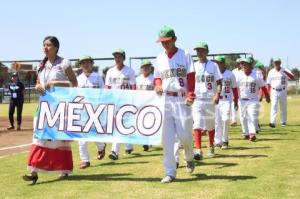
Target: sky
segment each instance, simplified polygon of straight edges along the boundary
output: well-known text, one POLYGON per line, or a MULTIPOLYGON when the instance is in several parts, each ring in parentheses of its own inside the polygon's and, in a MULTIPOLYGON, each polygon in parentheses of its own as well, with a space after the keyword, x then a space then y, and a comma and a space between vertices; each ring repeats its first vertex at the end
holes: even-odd
POLYGON ((156 56, 163 50, 160 43, 155 42, 162 26, 167 25, 173 27, 177 36, 177 46, 195 54, 193 48, 200 41, 208 42, 210 53, 223 53, 246 52, 253 53, 254 57, 267 65, 272 57, 281 57, 284 66, 300 68, 300 11, 300 1, 294 0, 184 0, 156 0, 148 1, 144 0, 110 1, 97 0, 73 1, 54 0, 50 1, 34 0, 19 1, 15 0, 3 0, 0 4, 1 13, 0 22, 1 27, 0 48, 0 61, 7 60, 19 60, 42 59, 44 55, 42 49, 42 42, 45 36, 54 35, 58 37, 61 45, 59 53, 64 58, 77 58, 83 55, 90 55, 97 58, 106 57, 112 57, 111 52, 118 48, 125 49, 127 57, 144 56, 156 56))

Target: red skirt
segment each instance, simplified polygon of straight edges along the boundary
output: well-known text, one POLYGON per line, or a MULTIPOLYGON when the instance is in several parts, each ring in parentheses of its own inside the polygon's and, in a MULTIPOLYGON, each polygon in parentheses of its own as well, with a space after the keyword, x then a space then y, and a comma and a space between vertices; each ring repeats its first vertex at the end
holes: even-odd
POLYGON ((70 142, 62 141, 52 141, 40 140, 34 139, 33 143, 31 147, 28 159, 28 167, 31 172, 50 172, 67 173, 71 173, 73 169, 72 151, 71 150, 70 142))

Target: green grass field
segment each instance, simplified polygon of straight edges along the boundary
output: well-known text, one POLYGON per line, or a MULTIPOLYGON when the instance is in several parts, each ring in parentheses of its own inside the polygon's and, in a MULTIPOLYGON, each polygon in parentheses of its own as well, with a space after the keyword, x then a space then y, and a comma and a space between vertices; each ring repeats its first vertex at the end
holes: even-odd
MULTIPOLYGON (((241 139, 240 127, 230 129, 230 149, 226 150, 216 149, 217 156, 213 158, 206 158, 198 163, 194 173, 190 175, 186 173, 181 153, 181 165, 178 170, 176 182, 169 184, 161 184, 160 180, 163 175, 162 156, 161 148, 155 147, 149 152, 143 152, 141 146, 136 146, 132 156, 121 156, 118 161, 111 161, 106 157, 101 161, 97 161, 95 157, 96 151, 94 143, 90 143, 91 167, 84 170, 78 169, 79 162, 78 143, 73 142, 74 174, 65 180, 58 180, 57 175, 47 174, 40 174, 38 184, 31 186, 20 178, 26 173, 26 165, 27 153, 19 154, 1 158, 0 171, 0 198, 99 198, 199 198, 203 199, 210 198, 226 198, 230 199, 241 198, 279 198, 300 198, 300 130, 299 107, 300 101, 299 97, 293 96, 288 101, 288 126, 271 129, 267 126, 269 118, 269 105, 264 104, 261 122, 263 126, 257 142, 253 143, 241 139)), ((205 136, 205 146, 208 140, 205 136)), ((206 155, 206 147, 204 151, 206 155)))

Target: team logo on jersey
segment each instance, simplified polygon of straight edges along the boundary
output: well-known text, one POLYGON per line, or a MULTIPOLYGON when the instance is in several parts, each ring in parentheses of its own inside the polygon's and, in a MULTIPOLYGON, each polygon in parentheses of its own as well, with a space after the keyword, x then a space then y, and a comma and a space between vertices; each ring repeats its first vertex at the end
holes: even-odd
POLYGON ((186 77, 187 73, 187 70, 184 68, 171 68, 173 69, 168 69, 163 71, 162 74, 162 79, 166 79, 174 77, 186 77))

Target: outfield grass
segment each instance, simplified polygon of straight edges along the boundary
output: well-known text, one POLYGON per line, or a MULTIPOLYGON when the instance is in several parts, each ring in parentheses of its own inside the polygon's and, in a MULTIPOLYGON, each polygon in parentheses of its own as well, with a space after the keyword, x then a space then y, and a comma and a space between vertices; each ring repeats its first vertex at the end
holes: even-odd
MULTIPOLYGON (((83 170, 78 170, 79 160, 77 143, 73 142, 74 174, 66 180, 58 180, 56 175, 41 174, 37 185, 31 186, 26 182, 22 181, 21 177, 26 171, 26 163, 27 153, 1 158, 0 171, 0 198, 128 198, 199 198, 203 199, 210 198, 232 199, 237 198, 281 198, 300 198, 300 154, 300 130, 299 107, 300 101, 299 97, 292 97, 288 102, 288 126, 271 129, 267 126, 269 115, 269 105, 264 104, 264 112, 261 120, 262 130, 257 142, 253 143, 242 139, 240 133, 240 127, 230 129, 230 149, 215 151, 218 155, 214 158, 206 158, 197 164, 195 171, 192 175, 187 174, 182 162, 175 182, 170 184, 161 184, 160 180, 163 175, 162 158, 162 152, 160 148, 153 147, 151 152, 143 152, 140 146, 135 146, 135 150, 132 156, 121 156, 118 161, 111 161, 107 157, 101 161, 95 159, 96 150, 93 142, 89 145, 92 158, 90 168, 83 170)), ((205 146, 208 140, 205 136, 205 146)))

